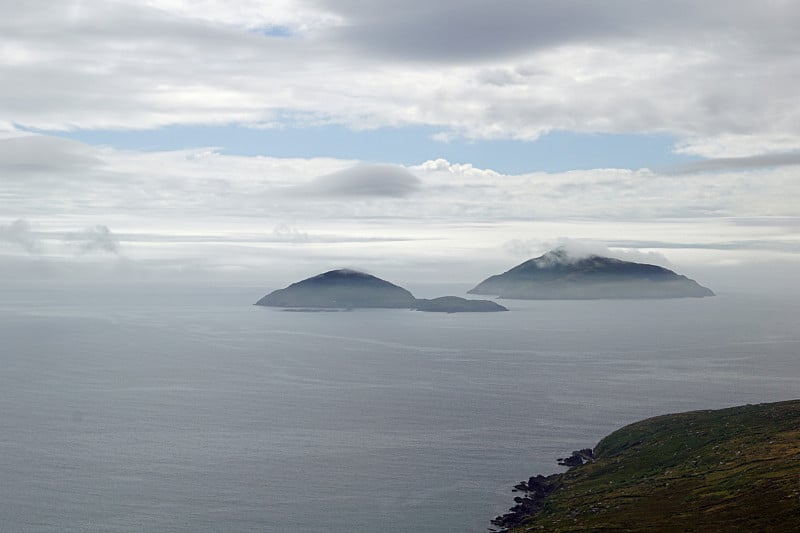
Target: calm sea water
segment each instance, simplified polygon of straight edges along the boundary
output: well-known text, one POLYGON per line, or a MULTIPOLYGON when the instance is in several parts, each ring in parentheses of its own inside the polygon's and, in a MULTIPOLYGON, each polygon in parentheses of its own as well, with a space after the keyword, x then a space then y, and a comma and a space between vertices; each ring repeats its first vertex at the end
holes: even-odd
POLYGON ((556 458, 591 445, 619 426, 659 413, 800 398, 800 304, 790 299, 724 295, 704 300, 553 302, 509 302, 510 313, 443 315, 393 310, 328 313, 291 313, 249 305, 264 294, 261 289, 31 287, 4 291, 0 311, 0 531, 284 531, 337 532, 486 531, 490 519, 512 505, 512 484, 533 474, 557 472, 556 458))

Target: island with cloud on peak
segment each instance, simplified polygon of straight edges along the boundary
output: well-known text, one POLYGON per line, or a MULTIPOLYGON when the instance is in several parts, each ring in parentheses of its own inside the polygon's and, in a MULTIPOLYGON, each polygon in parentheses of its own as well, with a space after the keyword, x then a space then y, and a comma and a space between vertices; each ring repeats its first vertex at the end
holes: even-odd
POLYGON ((507 311, 505 307, 487 300, 470 300, 453 296, 449 296, 432 299, 418 299, 408 290, 372 275, 349 269, 339 269, 323 273, 292 284, 285 288, 273 291, 262 298, 254 305, 295 309, 344 309, 367 308, 412 309, 421 311, 450 313, 463 312, 484 312, 507 311))
POLYGON ((469 294, 488 295, 510 299, 658 299, 715 296, 712 291, 689 278, 662 267, 650 264, 631 262, 599 255, 575 256, 562 247, 550 251, 541 256, 524 262, 501 274, 489 277, 470 290, 469 294))

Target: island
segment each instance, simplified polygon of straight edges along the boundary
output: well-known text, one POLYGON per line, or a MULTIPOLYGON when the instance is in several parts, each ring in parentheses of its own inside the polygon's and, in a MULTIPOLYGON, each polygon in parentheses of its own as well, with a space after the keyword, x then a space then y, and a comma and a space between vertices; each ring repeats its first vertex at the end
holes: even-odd
POLYGON ((432 299, 418 299, 416 305, 417 311, 450 313, 471 312, 498 312, 509 311, 506 307, 489 300, 474 300, 453 296, 445 296, 432 299))
POLYGON ((470 290, 469 294, 488 295, 510 299, 642 299, 700 297, 715 296, 712 291, 693 280, 665 268, 654 265, 631 262, 595 255, 584 257, 573 257, 563 248, 557 248, 541 256, 527 261, 501 274, 489 277, 470 290))
POLYGON ((800 400, 780 402, 660 416, 629 425, 602 439, 594 449, 579 450, 558 461, 570 469, 560 474, 534 476, 516 485, 513 490, 520 493, 509 513, 491 520, 497 531, 516 533, 542 531, 554 533, 573 531, 657 532, 800 531, 800 400))
POLYGON ((259 306, 282 307, 288 310, 311 312, 325 310, 367 308, 404 309, 415 309, 420 311, 452 313, 508 311, 505 307, 488 300, 471 300, 453 296, 448 296, 432 299, 417 299, 408 290, 372 275, 349 269, 339 269, 323 273, 292 284, 285 288, 271 292, 255 303, 259 306))
POLYGON ((413 309, 416 304, 416 298, 408 290, 366 273, 348 269, 339 269, 330 271, 311 277, 270 293, 259 300, 255 305, 276 307, 299 308, 397 308, 413 309))

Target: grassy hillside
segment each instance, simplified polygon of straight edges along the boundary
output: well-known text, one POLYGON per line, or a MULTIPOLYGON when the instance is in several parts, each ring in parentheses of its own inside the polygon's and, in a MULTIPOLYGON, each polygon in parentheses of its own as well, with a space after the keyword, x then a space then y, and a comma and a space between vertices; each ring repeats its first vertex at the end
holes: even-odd
MULTIPOLYGON (((626 532, 757 532, 800 531, 800 400, 772 404, 752 405, 712 411, 700 411, 656 417, 624 427, 602 440, 594 450, 594 458, 559 475, 548 477, 545 484, 553 487, 551 494, 529 508, 541 507, 541 512, 532 517, 523 511, 503 525, 513 532, 545 531, 550 532, 605 531, 626 532)), ((537 499, 536 492, 524 483, 518 486, 526 495, 518 500, 520 510, 537 499)))

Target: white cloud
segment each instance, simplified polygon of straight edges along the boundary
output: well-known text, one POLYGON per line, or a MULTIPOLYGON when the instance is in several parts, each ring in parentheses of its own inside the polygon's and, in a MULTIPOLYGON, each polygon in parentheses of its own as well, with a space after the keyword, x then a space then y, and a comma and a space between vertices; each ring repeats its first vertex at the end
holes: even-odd
POLYGON ((430 172, 444 171, 453 174, 465 176, 497 177, 501 175, 492 169, 479 169, 468 163, 461 164, 457 163, 451 163, 445 159, 439 159, 426 161, 419 165, 412 167, 413 169, 430 172))
POLYGON ((514 256, 523 257, 527 259, 538 256, 555 249, 562 249, 566 251, 569 258, 578 259, 594 255, 619 259, 627 261, 670 267, 670 262, 662 253, 631 248, 612 248, 600 241, 560 237, 554 240, 516 239, 504 243, 505 250, 514 256))

